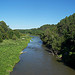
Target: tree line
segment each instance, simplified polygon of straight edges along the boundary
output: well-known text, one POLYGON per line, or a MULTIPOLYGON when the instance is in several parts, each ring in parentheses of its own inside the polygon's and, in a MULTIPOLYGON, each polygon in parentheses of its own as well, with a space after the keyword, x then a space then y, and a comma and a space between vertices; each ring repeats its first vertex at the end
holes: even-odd
POLYGON ((19 31, 10 29, 8 25, 5 25, 7 24, 3 21, 0 21, 0 42, 1 42, 6 39, 10 39, 17 40, 15 39, 20 38, 20 34, 19 31))
MULTIPOLYGON (((66 17, 59 22, 58 24, 54 25, 47 26, 49 27, 45 29, 41 35, 41 39, 43 40, 44 44, 47 44, 45 45, 49 47, 53 49, 51 50, 56 54, 60 55, 62 60, 68 65, 75 68, 75 12, 74 14, 69 16, 70 17, 66 17)), ((43 27, 45 27, 44 25, 43 27)))
POLYGON ((58 55, 59 59, 60 58, 68 65, 75 68, 75 12, 74 14, 69 16, 70 17, 66 17, 63 19, 58 23, 56 25, 52 24, 53 25, 48 24, 44 25, 39 28, 35 29, 23 30, 19 30, 20 32, 25 33, 33 34, 40 35, 40 37, 45 45, 49 48, 50 48, 50 51, 57 55, 58 55))

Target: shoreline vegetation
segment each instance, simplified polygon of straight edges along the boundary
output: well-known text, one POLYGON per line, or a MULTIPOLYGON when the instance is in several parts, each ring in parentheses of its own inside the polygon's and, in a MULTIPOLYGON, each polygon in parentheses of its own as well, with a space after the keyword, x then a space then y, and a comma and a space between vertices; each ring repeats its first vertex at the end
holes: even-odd
POLYGON ((16 63, 18 63, 20 61, 19 57, 22 52, 23 49, 26 48, 31 39, 31 37, 29 36, 23 36, 23 40, 22 37, 16 40, 11 40, 13 39, 6 40, 6 39, 2 41, 4 42, 0 43, 0 75, 9 75, 12 70, 13 72, 13 69, 16 63))
POLYGON ((52 52, 53 55, 57 55, 59 59, 62 59, 60 60, 64 62, 64 64, 65 64, 74 69, 75 69, 75 12, 74 14, 67 17, 67 16, 59 22, 56 24, 46 24, 42 26, 39 28, 30 29, 24 30, 17 29, 18 31, 22 33, 27 33, 25 34, 29 33, 30 35, 34 35, 32 34, 36 35, 40 35, 41 40, 42 40, 44 45, 50 49, 49 52, 52 52))
POLYGON ((56 24, 48 24, 44 25, 39 28, 29 29, 23 30, 25 29, 21 30, 23 29, 17 29, 13 30, 9 28, 4 21, 0 21, 0 75, 9 75, 10 72, 13 71, 13 68, 16 63, 20 60, 19 57, 20 54, 24 52, 20 52, 22 51, 22 49, 26 48, 26 47, 29 42, 31 38, 31 37, 27 35, 34 35, 38 36, 39 35, 41 39, 42 40, 44 45, 50 49, 50 50, 48 51, 53 53, 53 55, 57 55, 60 60, 64 62, 64 64, 65 64, 75 69, 75 12, 74 14, 69 16, 70 17, 65 17, 64 19, 60 20, 60 22, 55 25, 56 24))

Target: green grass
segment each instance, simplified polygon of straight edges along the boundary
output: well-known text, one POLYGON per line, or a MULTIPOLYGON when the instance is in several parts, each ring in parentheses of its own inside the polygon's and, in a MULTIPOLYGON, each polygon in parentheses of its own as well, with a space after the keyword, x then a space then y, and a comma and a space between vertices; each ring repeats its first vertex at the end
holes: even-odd
POLYGON ((32 37, 27 37, 29 36, 26 37, 22 37, 24 38, 26 39, 21 39, 23 38, 21 37, 20 39, 14 40, 9 39, 11 40, 5 40, 1 43, 0 44, 0 75, 9 75, 12 70, 13 72, 13 67, 14 67, 16 63, 18 63, 20 59, 19 58, 20 52, 25 48, 26 48, 31 38, 32 37))
POLYGON ((58 58, 61 58, 62 56, 62 54, 58 55, 58 58))

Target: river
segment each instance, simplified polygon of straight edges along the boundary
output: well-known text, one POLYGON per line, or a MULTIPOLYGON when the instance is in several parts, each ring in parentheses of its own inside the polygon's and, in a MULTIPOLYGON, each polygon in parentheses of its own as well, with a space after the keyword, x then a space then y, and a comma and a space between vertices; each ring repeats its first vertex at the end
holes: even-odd
POLYGON ((57 61, 56 57, 49 54, 50 53, 45 50, 47 48, 44 47, 40 38, 36 36, 35 36, 31 39, 34 41, 30 41, 30 42, 27 47, 23 50, 24 53, 20 55, 20 62, 16 64, 13 70, 14 71, 9 74, 12 75, 75 75, 75 70, 72 69, 67 66, 66 66, 62 63, 57 61))

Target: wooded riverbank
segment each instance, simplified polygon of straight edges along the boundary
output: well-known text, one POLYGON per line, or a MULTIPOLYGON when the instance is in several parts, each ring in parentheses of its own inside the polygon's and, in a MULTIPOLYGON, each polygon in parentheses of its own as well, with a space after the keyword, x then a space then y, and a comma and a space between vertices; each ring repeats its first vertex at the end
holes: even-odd
POLYGON ((66 66, 62 63, 58 62, 56 56, 54 56, 50 54, 46 51, 47 49, 44 45, 43 47, 43 42, 42 41, 39 37, 35 36, 33 36, 32 40, 34 41, 30 41, 30 42, 27 47, 22 51, 27 53, 25 53, 21 54, 20 57, 20 62, 16 64, 13 70, 10 74, 11 75, 75 75, 75 71, 72 69, 66 66))

